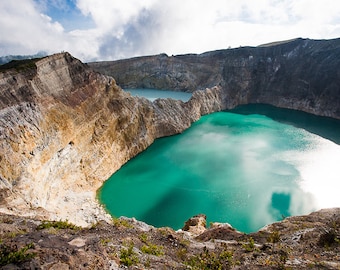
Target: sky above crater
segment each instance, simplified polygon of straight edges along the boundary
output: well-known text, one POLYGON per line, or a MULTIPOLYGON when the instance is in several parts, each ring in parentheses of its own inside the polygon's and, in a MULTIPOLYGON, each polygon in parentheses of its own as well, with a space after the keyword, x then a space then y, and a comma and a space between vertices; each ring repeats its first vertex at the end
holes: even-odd
POLYGON ((334 0, 174 0, 15 0, 0 0, 0 56, 34 54, 42 50, 48 54, 66 51, 83 61, 106 60, 114 60, 136 56, 163 53, 169 54, 201 53, 206 51, 244 46, 254 46, 275 41, 291 39, 298 37, 316 39, 328 39, 340 37, 340 0, 334 0))

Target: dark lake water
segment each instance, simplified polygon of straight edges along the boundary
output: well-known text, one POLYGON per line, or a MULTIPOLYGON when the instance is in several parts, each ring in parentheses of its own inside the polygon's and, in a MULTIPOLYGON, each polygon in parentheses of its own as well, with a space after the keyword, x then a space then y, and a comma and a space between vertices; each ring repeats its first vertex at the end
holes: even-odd
POLYGON ((203 117, 182 134, 156 140, 149 148, 127 163, 107 180, 98 193, 99 200, 113 216, 123 216, 134 217, 157 227, 169 226, 175 229, 181 228, 186 220, 192 216, 201 213, 206 214, 208 221, 227 222, 239 230, 245 232, 253 232, 266 225, 287 216, 305 214, 321 208, 340 206, 340 145, 340 121, 315 116, 295 111, 280 109, 264 105, 247 105, 228 112, 218 112, 203 117))

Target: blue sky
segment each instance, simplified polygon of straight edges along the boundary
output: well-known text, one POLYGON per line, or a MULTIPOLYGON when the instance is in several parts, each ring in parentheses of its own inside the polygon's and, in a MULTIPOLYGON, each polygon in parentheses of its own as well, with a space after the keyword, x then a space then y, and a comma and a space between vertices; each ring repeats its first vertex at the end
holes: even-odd
POLYGON ((60 22, 66 32, 78 29, 83 29, 81 30, 92 28, 96 26, 90 16, 86 16, 82 13, 80 9, 78 9, 76 3, 78 2, 75 0, 35 0, 39 10, 44 13, 55 21, 60 22))
POLYGON ((172 54, 195 53, 200 53, 211 50, 243 46, 255 46, 274 41, 290 39, 298 37, 317 39, 327 39, 340 37, 340 0, 313 1, 309 0, 153 0, 20 0, 13 1, 0 0, 0 56, 12 54, 34 54, 40 51, 45 51, 50 54, 62 51, 68 51, 73 55, 83 61, 122 59, 129 57, 162 53, 172 54))

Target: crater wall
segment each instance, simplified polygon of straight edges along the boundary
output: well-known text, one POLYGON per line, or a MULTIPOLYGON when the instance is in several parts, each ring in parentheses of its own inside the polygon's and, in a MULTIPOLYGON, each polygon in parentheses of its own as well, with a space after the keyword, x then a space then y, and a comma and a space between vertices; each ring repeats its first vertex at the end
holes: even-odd
POLYGON ((147 88, 170 89, 192 92, 198 89, 203 89, 218 86, 222 87, 223 107, 232 108, 240 104, 257 103, 263 103, 285 108, 300 110, 322 116, 326 116, 340 119, 340 39, 325 40, 299 39, 275 43, 256 47, 243 47, 209 52, 198 55, 194 54, 171 56, 163 54, 152 56, 140 57, 117 61, 89 63, 91 67, 100 72, 114 77, 122 88, 147 88))
POLYGON ((4 70, 0 73, 0 210, 4 213, 37 217, 44 219, 66 219, 80 225, 87 225, 99 219, 108 218, 95 199, 96 191, 106 179, 126 162, 149 146, 156 138, 180 133, 203 114, 223 109, 221 105, 221 92, 219 87, 195 92, 191 100, 186 102, 168 99, 151 102, 147 99, 134 97, 120 89, 112 77, 99 74, 67 53, 63 53, 47 57, 25 66, 4 70))

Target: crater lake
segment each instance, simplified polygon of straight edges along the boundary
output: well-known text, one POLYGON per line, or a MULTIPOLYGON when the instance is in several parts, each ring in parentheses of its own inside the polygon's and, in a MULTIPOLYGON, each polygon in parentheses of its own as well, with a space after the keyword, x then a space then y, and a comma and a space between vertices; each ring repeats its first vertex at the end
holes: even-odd
POLYGON ((147 149, 129 161, 106 181, 98 192, 98 199, 113 217, 123 216, 132 217, 158 227, 167 226, 177 229, 182 228, 186 220, 194 215, 202 213, 206 214, 208 222, 228 223, 238 230, 246 233, 253 232, 270 223, 281 220, 286 216, 307 214, 315 210, 323 208, 340 206, 340 127, 340 120, 311 115, 306 113, 257 104, 242 106, 230 111, 219 112, 204 116, 181 134, 158 139, 147 149))

